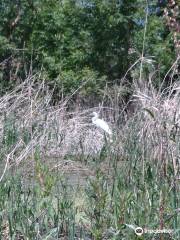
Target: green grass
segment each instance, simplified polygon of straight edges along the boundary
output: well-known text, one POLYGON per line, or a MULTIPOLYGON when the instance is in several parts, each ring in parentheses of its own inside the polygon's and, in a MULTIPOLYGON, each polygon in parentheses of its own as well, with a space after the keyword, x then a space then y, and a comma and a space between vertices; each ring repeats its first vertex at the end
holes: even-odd
MULTIPOLYGON (((36 166, 34 174, 33 184, 29 185, 24 185, 24 179, 18 171, 11 170, 2 181, 0 187, 0 200, 1 212, 0 217, 1 239, 3 239, 4 232, 8 232, 9 239, 15 239, 21 235, 26 239, 57 239, 66 235, 68 239, 75 239, 88 237, 92 239, 126 239, 138 239, 133 230, 127 225, 139 226, 143 228, 154 229, 173 229, 174 233, 172 238, 164 234, 158 239, 178 239, 179 229, 180 218, 177 211, 179 202, 179 187, 175 181, 173 171, 173 167, 169 163, 167 177, 157 174, 157 166, 149 159, 146 160, 142 168, 141 154, 135 143, 133 142, 132 152, 128 152, 129 158, 124 166, 119 167, 114 156, 105 155, 110 159, 111 173, 104 172, 101 168, 98 156, 93 166, 95 170, 95 174, 87 178, 85 186, 78 189, 68 184, 64 177, 60 176, 60 168, 58 173, 49 172, 48 168, 39 162, 41 160, 36 158, 36 166), (83 202, 81 206, 76 207, 76 198, 82 198, 78 195, 82 193, 83 202), (78 216, 79 220, 75 221, 78 216)), ((140 239, 152 239, 152 234, 146 234, 140 239)))
MULTIPOLYGON (((65 236, 69 239, 84 238, 88 236, 92 239, 105 239, 106 236, 109 239, 138 239, 133 231, 128 225, 138 226, 149 229, 173 229, 174 233, 172 238, 168 237, 164 233, 161 239, 178 239, 178 228, 180 219, 177 212, 179 197, 178 186, 172 185, 173 181, 173 173, 169 173, 168 178, 161 178, 157 177, 155 167, 148 163, 144 165, 145 177, 142 182, 142 174, 141 165, 133 166, 133 171, 131 164, 125 169, 114 169, 112 176, 108 176, 97 166, 94 176, 88 177, 85 187, 78 190, 68 185, 64 178, 55 175, 53 181, 53 186, 46 183, 53 177, 46 170, 44 180, 47 179, 43 187, 41 181, 35 180, 32 186, 23 186, 23 180, 20 174, 6 176, 0 186, 0 200, 1 212, 0 216, 1 240, 5 231, 5 225, 8 229, 9 239, 16 239, 17 235, 22 235, 26 239, 56 239, 65 236), (76 199, 81 199, 82 203, 77 206, 76 199)), ((140 239, 152 239, 152 234, 146 234, 140 239)))

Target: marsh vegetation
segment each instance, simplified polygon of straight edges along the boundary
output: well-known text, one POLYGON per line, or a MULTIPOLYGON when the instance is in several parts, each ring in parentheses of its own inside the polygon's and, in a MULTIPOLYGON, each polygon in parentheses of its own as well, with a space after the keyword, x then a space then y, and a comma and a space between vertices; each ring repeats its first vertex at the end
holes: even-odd
POLYGON ((62 1, 11 1, 1 0, 0 5, 0 158, 0 240, 53 240, 57 239, 82 240, 110 240, 145 239, 176 240, 180 239, 180 96, 179 62, 180 58, 179 21, 179 1, 145 1, 141 0, 125 1, 87 0, 81 1, 68 0, 62 1), (101 129, 92 123, 92 112, 97 112, 108 124, 112 131, 111 138, 101 129))

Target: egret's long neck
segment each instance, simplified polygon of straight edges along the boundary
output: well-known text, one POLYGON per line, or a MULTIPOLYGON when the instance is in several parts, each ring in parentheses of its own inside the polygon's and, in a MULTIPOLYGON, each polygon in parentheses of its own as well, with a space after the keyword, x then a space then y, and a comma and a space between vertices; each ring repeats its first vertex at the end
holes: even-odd
POLYGON ((92 122, 94 122, 98 119, 98 115, 96 113, 92 119, 92 122))
POLYGON ((92 119, 92 122, 95 122, 97 120, 98 116, 94 116, 92 119))

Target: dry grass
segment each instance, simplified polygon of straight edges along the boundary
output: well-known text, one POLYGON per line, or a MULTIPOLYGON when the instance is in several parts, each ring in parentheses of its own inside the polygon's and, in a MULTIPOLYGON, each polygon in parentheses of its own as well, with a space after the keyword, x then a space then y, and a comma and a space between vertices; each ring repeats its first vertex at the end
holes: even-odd
MULTIPOLYGON (((5 158, 4 162, 5 166, 3 177, 8 167, 13 165, 17 166, 23 161, 29 160, 37 148, 43 158, 60 157, 62 159, 68 155, 91 155, 99 153, 105 144, 105 140, 103 132, 92 125, 91 120, 90 113, 100 108, 73 112, 67 112, 67 108, 70 97, 64 99, 56 106, 51 106, 51 101, 53 92, 50 92, 43 82, 39 84, 36 83, 37 76, 32 76, 12 91, 0 98, 0 132, 1 146, 3 146, 3 141, 11 141, 11 139, 4 139, 5 131, 9 131, 16 139, 13 145, 8 149, 4 150, 5 158)), ((129 125, 134 121, 138 122, 135 130, 142 145, 146 144, 149 157, 160 165, 166 163, 170 158, 173 163, 175 174, 178 175, 178 164, 177 159, 179 155, 179 149, 175 142, 179 135, 179 94, 180 88, 177 84, 171 87, 171 94, 165 96, 154 89, 151 84, 143 90, 139 91, 136 87, 132 101, 135 102, 136 110, 132 116, 128 120, 123 109, 118 109, 118 103, 121 99, 120 91, 113 89, 114 103, 112 98, 110 109, 100 107, 105 117, 108 119, 107 112, 116 117, 113 118, 109 117, 113 123, 114 129, 114 141, 110 148, 112 152, 119 154, 119 159, 126 160, 126 155, 124 147, 124 143, 128 137, 129 125), (121 113, 125 119, 120 125, 118 121, 121 113)), ((110 99, 110 92, 106 93, 110 99)))
POLYGON ((150 158, 158 164, 168 165, 168 161, 172 161, 174 167, 174 171, 175 175, 178 174, 179 162, 178 163, 179 153, 179 149, 178 142, 180 134, 180 112, 179 108, 180 96, 180 88, 177 81, 173 87, 171 84, 171 90, 168 95, 160 93, 152 87, 146 88, 142 91, 136 91, 136 94, 134 94, 134 100, 137 106, 137 113, 141 119, 139 122, 141 130, 139 132, 140 140, 142 143, 142 145, 146 143, 150 158))
POLYGON ((30 160, 37 149, 40 153, 42 159, 49 158, 58 157, 62 158, 68 155, 89 155, 95 154, 101 150, 104 144, 104 135, 102 131, 94 127, 91 122, 91 114, 96 108, 81 111, 71 112, 66 111, 70 97, 64 99, 56 106, 51 106, 51 101, 53 93, 46 88, 43 81, 40 85, 36 81, 38 76, 32 76, 20 85, 15 88, 12 92, 8 93, 0 98, 0 146, 10 146, 3 149, 4 159, 4 171, 2 177, 3 179, 5 172, 10 166, 14 166, 18 167, 19 164, 30 160))

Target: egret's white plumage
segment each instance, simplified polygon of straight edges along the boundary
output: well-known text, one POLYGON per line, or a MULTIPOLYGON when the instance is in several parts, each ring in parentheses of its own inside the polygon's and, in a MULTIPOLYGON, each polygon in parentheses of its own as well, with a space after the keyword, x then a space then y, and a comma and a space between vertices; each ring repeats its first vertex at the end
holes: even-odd
POLYGON ((99 119, 98 117, 98 113, 94 112, 93 113, 94 118, 93 116, 92 120, 92 123, 96 125, 98 127, 102 129, 107 133, 110 135, 112 135, 112 132, 110 128, 106 122, 102 119, 99 119))

